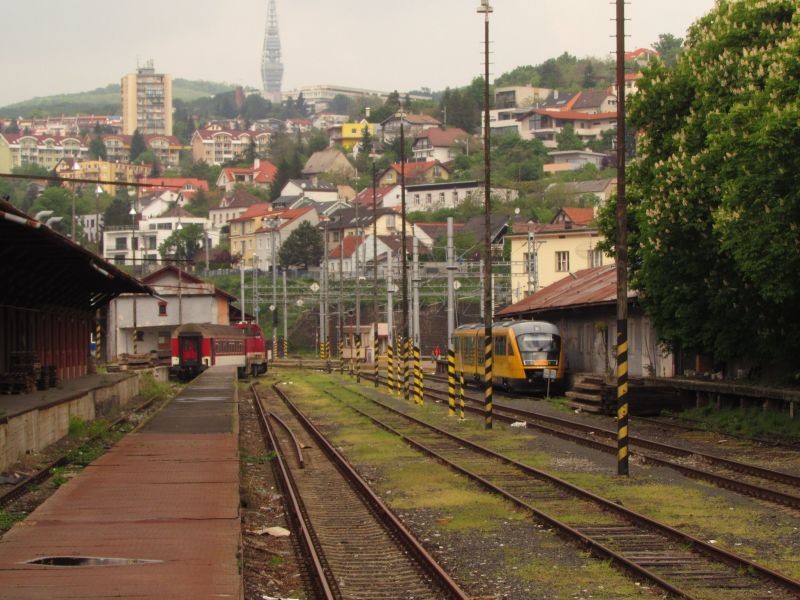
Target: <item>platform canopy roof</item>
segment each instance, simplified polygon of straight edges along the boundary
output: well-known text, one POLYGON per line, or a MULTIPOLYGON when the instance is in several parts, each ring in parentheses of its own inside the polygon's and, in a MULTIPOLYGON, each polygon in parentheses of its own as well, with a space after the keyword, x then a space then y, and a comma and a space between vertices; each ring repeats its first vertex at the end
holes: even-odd
POLYGON ((60 307, 93 311, 123 293, 137 293, 154 294, 153 290, 100 257, 24 213, 5 200, 0 199, 0 291, 0 303, 21 308, 60 307))

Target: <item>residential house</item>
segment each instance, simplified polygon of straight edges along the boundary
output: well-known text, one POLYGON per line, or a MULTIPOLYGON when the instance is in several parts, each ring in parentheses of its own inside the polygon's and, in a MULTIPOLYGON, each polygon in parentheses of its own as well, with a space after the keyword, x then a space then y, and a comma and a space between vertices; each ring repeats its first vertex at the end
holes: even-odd
MULTIPOLYGON (((625 75, 624 84, 626 97, 630 96, 638 92, 638 82, 644 76, 640 71, 635 73, 626 73, 625 75)), ((617 95, 616 82, 610 88, 610 92, 615 95, 617 95)))
MULTIPOLYGON (((98 184, 104 193, 111 195, 115 194, 119 185, 134 184, 150 172, 149 166, 118 162, 90 159, 79 159, 70 157, 60 159, 54 169, 55 173, 63 179, 87 179, 111 182, 118 182, 118 184, 108 183, 98 184)), ((75 184, 64 184, 72 190, 82 186, 88 186, 88 184, 77 183, 75 184)), ((98 187, 94 185, 92 189, 98 187)))
POLYGON ((347 203, 351 203, 356 196, 356 192, 354 188, 347 184, 337 184, 337 198, 341 201, 347 203))
POLYGON ((625 53, 624 56, 625 61, 635 62, 640 67, 646 67, 652 59, 660 57, 660 53, 651 48, 638 48, 636 49, 625 53))
POLYGON ((357 171, 344 154, 337 148, 330 147, 324 150, 313 153, 306 163, 302 171, 303 177, 309 179, 316 185, 320 182, 319 177, 324 174, 336 175, 340 175, 348 178, 357 176, 357 171))
POLYGON ((237 130, 204 128, 195 131, 191 139, 192 157, 195 162, 203 161, 210 165, 219 165, 231 161, 244 158, 251 149, 258 155, 268 152, 271 132, 257 132, 237 130))
POLYGON ((139 197, 135 200, 135 209, 141 219, 147 220, 158 217, 169 211, 177 205, 182 205, 178 192, 170 190, 166 190, 160 192, 156 191, 139 197))
POLYGON ((304 118, 288 118, 285 123, 286 128, 287 132, 292 133, 306 133, 310 131, 312 127, 312 123, 311 120, 304 118))
POLYGON ((340 200, 330 201, 319 201, 303 196, 297 197, 281 197, 272 204, 276 208, 288 208, 295 209, 307 207, 312 207, 317 213, 321 221, 325 220, 328 216, 339 210, 352 207, 348 203, 340 200), (288 201, 279 205, 278 201, 284 198, 288 201))
POLYGON ((22 133, 0 133, 0 171, 8 173, 15 168, 28 165, 36 165, 52 171, 62 158, 76 158, 80 159, 88 157, 88 146, 79 137, 67 136, 34 135, 22 133))
POLYGON ((268 212, 261 217, 261 226, 255 230, 256 251, 255 256, 258 268, 267 269, 272 269, 273 243, 276 260, 281 247, 291 234, 303 223, 308 223, 316 227, 319 222, 319 215, 313 207, 304 207, 296 209, 276 210, 268 212))
POLYGON ((437 119, 428 115, 419 115, 403 113, 399 112, 384 120, 381 124, 383 139, 384 143, 390 143, 400 136, 401 124, 406 138, 409 142, 419 136, 427 129, 439 127, 443 124, 437 119))
MULTIPOLYGON (((492 135, 501 134, 519 134, 519 119, 528 113, 532 109, 528 107, 526 108, 514 108, 494 109, 490 110, 490 130, 492 135)), ((483 130, 483 122, 482 124, 482 132, 483 130)))
POLYGON ((255 232, 262 227, 262 218, 273 210, 272 204, 262 202, 253 204, 237 217, 228 220, 229 229, 230 253, 242 257, 245 263, 251 263, 256 249, 255 232))
POLYGON ((352 199, 351 204, 369 208, 373 207, 373 196, 378 207, 385 206, 396 206, 400 204, 400 185, 388 185, 390 186, 370 187, 366 187, 352 199))
MULTIPOLYGON (((405 164, 405 183, 407 186, 413 184, 427 182, 433 182, 439 180, 448 180, 450 176, 450 170, 436 159, 432 161, 416 162, 409 162, 405 164)), ((396 185, 400 183, 401 163, 395 163, 377 175, 377 184, 382 187, 396 185)))
MULTIPOLYGON (((617 288, 616 265, 610 264, 573 272, 571 277, 565 277, 497 312, 498 319, 513 318, 545 320, 558 326, 571 372, 590 372, 603 375, 613 373, 616 363, 616 314, 617 288)), ((670 377, 675 375, 675 361, 673 355, 663 349, 652 323, 642 309, 635 289, 628 292, 628 374, 633 377, 651 376, 670 377)))
POLYGON ((104 213, 99 211, 75 216, 79 223, 88 242, 95 244, 98 242, 100 232, 104 225, 104 213))
POLYGON ((227 225, 230 221, 239 217, 255 204, 264 204, 263 200, 243 190, 236 190, 225 194, 216 207, 212 208, 209 212, 209 218, 213 227, 219 229, 227 225))
POLYGON ((550 223, 557 224, 561 224, 565 225, 570 224, 574 226, 587 226, 591 225, 597 215, 596 208, 570 207, 562 207, 558 211, 550 223))
POLYGON ((369 132, 370 139, 374 139, 376 133, 375 124, 369 122, 364 119, 358 123, 350 122, 334 125, 328 129, 331 145, 336 145, 340 146, 349 153, 353 151, 356 146, 363 140, 365 129, 369 132))
POLYGON ((207 218, 195 217, 180 207, 174 206, 164 214, 147 219, 135 219, 135 223, 130 226, 105 226, 103 233, 103 257, 116 264, 139 265, 138 271, 148 270, 140 268, 142 264, 146 267, 152 267, 158 260, 168 258, 159 252, 159 246, 176 231, 187 225, 199 225, 204 230, 206 239, 212 247, 219 243, 219 232, 213 229, 207 218))
POLYGON ((344 238, 349 236, 373 233, 374 214, 377 220, 377 236, 395 235, 402 230, 402 218, 395 209, 382 207, 375 210, 354 207, 339 210, 330 214, 323 225, 329 248, 333 248, 344 238))
MULTIPOLYGON (((429 248, 434 248, 437 241, 447 236, 447 222, 416 222, 413 227, 413 235, 424 245, 429 248)), ((454 234, 462 230, 465 223, 457 223, 453 222, 453 228, 454 234)))
POLYGON ((503 109, 527 107, 532 107, 544 101, 553 93, 553 89, 528 86, 505 86, 495 88, 495 102, 494 104, 497 109, 503 109))
POLYGON ((597 113, 578 112, 573 110, 562 110, 532 109, 518 119, 520 137, 527 140, 532 139, 540 139, 546 147, 554 149, 558 146, 556 137, 566 125, 571 125, 575 132, 584 143, 593 140, 601 139, 603 132, 616 129, 617 119, 617 112, 597 113))
MULTIPOLYGON (((504 241, 510 230, 509 216, 499 214, 492 214, 490 218, 490 226, 489 237, 493 255, 502 257, 504 241)), ((461 233, 471 235, 479 244, 475 247, 473 251, 463 257, 467 260, 480 260, 483 254, 483 242, 485 238, 485 218, 482 214, 468 219, 461 229, 461 233)))
POLYGON ((320 112, 313 117, 312 126, 317 129, 325 131, 329 129, 330 127, 348 122, 350 116, 342 114, 336 114, 328 112, 320 112))
POLYGON ((233 191, 236 185, 247 185, 262 189, 269 190, 270 186, 273 182, 277 173, 277 167, 268 160, 255 157, 253 167, 226 167, 221 170, 216 182, 217 187, 224 190, 229 193, 233 191))
POLYGON ((134 312, 134 301, 136 306, 137 353, 155 353, 162 361, 169 360, 171 353, 171 337, 174 330, 183 323, 204 323, 228 325, 232 302, 236 300, 234 296, 173 265, 168 265, 142 278, 142 282, 156 291, 154 296, 125 294, 112 301, 109 307, 108 323, 113 324, 108 330, 106 342, 113 357, 133 352, 134 312))
MULTIPOLYGON (((406 185, 406 206, 408 211, 426 211, 444 208, 456 208, 469 199, 480 203, 484 203, 485 190, 484 183, 477 181, 464 181, 458 182, 444 181, 446 182, 406 185)), ((491 188, 491 194, 493 198, 506 202, 516 200, 519 194, 517 190, 496 186, 491 188)), ((383 206, 387 206, 386 201, 383 206)))
POLYGON ((139 187, 140 194, 168 191, 178 194, 182 197, 181 205, 186 201, 192 201, 198 191, 209 192, 209 187, 208 182, 203 179, 194 178, 152 177, 145 177, 140 179, 140 183, 145 184, 150 187, 139 187))
MULTIPOLYGON (((159 163, 165 167, 178 167, 180 160, 180 152, 186 148, 176 136, 161 134, 148 134, 143 136, 146 148, 152 151, 159 163)), ((130 158, 132 135, 116 134, 101 134, 101 138, 106 147, 108 161, 128 162, 130 158)), ((89 136, 88 144, 93 136, 89 136)))
POLYGON ((438 161, 443 164, 452 161, 459 155, 463 154, 468 135, 464 130, 456 127, 447 128, 443 127, 437 128, 433 127, 425 130, 415 138, 412 148, 415 161, 438 161))
POLYGON ((597 247, 604 239, 597 227, 591 224, 591 218, 587 222, 585 214, 574 212, 574 209, 564 209, 557 214, 558 222, 545 224, 515 221, 512 234, 506 236, 511 245, 511 280, 512 302, 516 302, 539 289, 547 286, 579 270, 613 263, 613 258, 606 255, 597 247), (578 225, 575 221, 585 223, 578 225))
POLYGON ((544 165, 544 173, 550 173, 579 170, 588 164, 594 165, 598 170, 602 169, 608 160, 608 155, 587 150, 566 150, 562 151, 552 151, 547 154, 552 158, 553 162, 549 164, 544 165))
MULTIPOLYGON (((385 277, 386 269, 387 255, 391 253, 394 258, 398 257, 402 246, 399 237, 388 235, 379 235, 375 237, 371 233, 362 235, 351 235, 346 237, 328 252, 328 272, 330 279, 338 278, 340 274, 344 278, 353 278, 356 272, 356 262, 358 262, 358 273, 363 277, 371 278, 374 274, 374 270, 377 263, 379 277, 385 277)), ((409 231, 408 246, 411 250, 412 242, 409 231)))
POLYGON ((612 178, 576 182, 554 183, 549 185, 546 190, 548 194, 559 194, 563 195, 565 201, 569 201, 569 203, 575 203, 585 196, 594 196, 594 200, 597 205, 604 205, 616 192, 616 179, 612 178))
POLYGON ((577 93, 567 109, 577 112, 581 112, 589 114, 601 114, 617 112, 617 100, 616 95, 609 92, 608 90, 603 89, 601 90, 585 90, 577 93))
POLYGON ((320 181, 314 182, 310 180, 300 179, 291 179, 284 187, 281 191, 281 196, 307 197, 317 201, 326 202, 339 200, 339 195, 338 188, 336 184, 320 181))

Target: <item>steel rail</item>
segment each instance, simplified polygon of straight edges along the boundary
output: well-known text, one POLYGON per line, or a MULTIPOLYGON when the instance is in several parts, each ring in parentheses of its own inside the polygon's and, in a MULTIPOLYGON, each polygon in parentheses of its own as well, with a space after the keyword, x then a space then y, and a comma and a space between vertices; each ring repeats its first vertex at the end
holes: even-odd
POLYGON ((294 444, 297 457, 300 468, 304 470, 305 464, 301 445, 291 428, 276 414, 271 412, 268 413, 269 417, 275 419, 280 424, 290 437, 294 444))
POLYGON ((310 563, 312 584, 325 600, 333 600, 341 598, 334 580, 330 583, 329 579, 333 579, 328 568, 323 565, 324 560, 318 551, 318 544, 313 533, 307 513, 297 492, 296 484, 280 450, 280 446, 270 425, 255 384, 251 384, 251 390, 265 442, 277 453, 276 461, 278 474, 287 499, 287 508, 290 513, 296 529, 301 533, 298 537, 303 551, 310 563))
POLYGON ((375 494, 367 483, 317 428, 300 410, 282 390, 273 384, 273 389, 281 398, 328 455, 337 465, 347 478, 369 503, 372 507, 409 550, 413 552, 422 567, 441 585, 451 598, 459 600, 466 600, 470 598, 421 544, 384 502, 375 494))
MULTIPOLYGON (((683 448, 635 436, 630 436, 631 443, 649 449, 680 457, 699 457, 709 462, 734 471, 791 486, 800 489, 800 477, 774 470, 725 458, 712 454, 683 448)), ((496 410, 506 411, 507 413, 535 420, 548 422, 565 428, 577 430, 609 439, 616 440, 616 432, 600 427, 593 426, 562 418, 531 411, 498 403, 494 403, 496 410)), ((800 507, 800 497, 784 494, 787 502, 796 507, 800 507)), ((468 400, 480 404, 481 400, 468 396, 464 396, 468 400)), ((660 461, 664 464, 678 467, 682 466, 666 461, 660 461)), ((659 461, 657 457, 646 455, 648 460, 659 461)), ((435 394, 445 392, 437 390, 429 390, 435 394)))
MULTIPOLYGON (((550 474, 498 453, 488 448, 423 421, 385 404, 357 390, 349 389, 353 392, 392 413, 469 447, 481 453, 513 466, 529 474, 546 480, 578 496, 599 504, 604 508, 634 522, 658 531, 678 542, 686 543, 693 549, 707 556, 748 572, 756 573, 769 580, 780 584, 794 593, 800 594, 800 582, 745 558, 717 547, 677 529, 613 502, 550 474)), ((375 418, 354 407, 350 408, 377 422, 375 418)), ((328 391, 328 396, 336 397, 328 391)), ((398 432, 392 431, 397 435, 403 435, 398 432)), ((453 464, 445 459, 446 464, 453 464)))

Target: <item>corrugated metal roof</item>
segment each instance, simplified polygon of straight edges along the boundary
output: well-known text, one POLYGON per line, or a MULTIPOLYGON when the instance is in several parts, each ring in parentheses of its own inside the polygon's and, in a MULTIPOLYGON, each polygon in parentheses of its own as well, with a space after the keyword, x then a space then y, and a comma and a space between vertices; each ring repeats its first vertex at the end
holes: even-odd
MULTIPOLYGON (((516 303, 498 311, 497 316, 506 317, 518 316, 538 311, 555 310, 602 304, 612 303, 616 301, 617 288, 616 265, 612 264, 578 271, 544 288, 516 303)), ((636 291, 628 290, 628 299, 637 297, 636 291)))

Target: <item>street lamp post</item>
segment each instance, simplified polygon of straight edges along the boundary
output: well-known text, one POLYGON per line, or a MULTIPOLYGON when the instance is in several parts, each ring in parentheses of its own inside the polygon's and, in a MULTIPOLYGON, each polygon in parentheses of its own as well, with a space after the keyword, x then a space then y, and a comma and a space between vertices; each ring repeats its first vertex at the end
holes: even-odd
POLYGON ((484 413, 486 429, 492 429, 493 397, 492 365, 493 361, 492 340, 492 266, 491 243, 491 214, 490 205, 491 183, 489 92, 489 16, 493 9, 489 4, 489 0, 482 0, 477 12, 483 14, 485 19, 484 60, 484 166, 485 173, 484 208, 484 283, 483 287, 484 325, 485 329, 484 340, 484 413))

